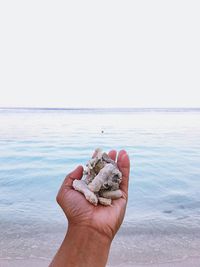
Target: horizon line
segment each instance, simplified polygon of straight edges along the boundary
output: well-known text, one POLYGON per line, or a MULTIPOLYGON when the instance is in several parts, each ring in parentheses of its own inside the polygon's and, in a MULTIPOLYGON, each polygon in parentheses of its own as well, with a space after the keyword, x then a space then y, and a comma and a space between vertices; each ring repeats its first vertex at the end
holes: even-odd
POLYGON ((37 110, 95 110, 93 109, 100 110, 114 110, 112 109, 128 110, 147 109, 160 109, 158 110, 167 109, 188 109, 196 109, 194 110, 200 109, 200 107, 20 107, 22 106, 11 107, 7 106, 9 107, 3 106, 2 108, 0 105, 0 109, 12 109, 37 110))

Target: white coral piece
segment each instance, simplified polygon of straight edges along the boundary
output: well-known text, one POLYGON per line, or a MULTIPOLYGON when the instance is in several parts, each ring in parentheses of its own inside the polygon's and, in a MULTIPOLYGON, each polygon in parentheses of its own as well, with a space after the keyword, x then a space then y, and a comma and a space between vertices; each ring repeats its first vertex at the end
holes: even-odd
POLYGON ((122 193, 120 189, 119 190, 119 185, 122 179, 122 175, 118 168, 116 163, 105 153, 103 153, 99 148, 95 152, 95 156, 87 163, 84 172, 84 177, 80 180, 74 180, 73 184, 73 188, 78 191, 84 194, 85 198, 94 205, 97 205, 98 201, 101 204, 106 206, 111 205, 113 199, 117 199, 122 197, 122 193))

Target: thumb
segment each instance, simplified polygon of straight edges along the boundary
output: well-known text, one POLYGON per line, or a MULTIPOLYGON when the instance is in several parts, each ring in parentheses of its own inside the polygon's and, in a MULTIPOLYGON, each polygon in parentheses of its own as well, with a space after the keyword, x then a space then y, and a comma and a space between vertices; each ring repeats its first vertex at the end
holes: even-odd
POLYGON ((78 166, 75 170, 68 174, 64 180, 63 183, 60 188, 56 198, 58 203, 60 203, 64 192, 66 192, 66 190, 71 189, 73 181, 76 179, 81 179, 83 174, 83 168, 82 166, 78 166))
POLYGON ((82 166, 78 166, 76 169, 67 175, 64 181, 65 186, 70 187, 71 187, 73 182, 75 179, 79 179, 80 180, 82 178, 83 174, 83 168, 82 166))

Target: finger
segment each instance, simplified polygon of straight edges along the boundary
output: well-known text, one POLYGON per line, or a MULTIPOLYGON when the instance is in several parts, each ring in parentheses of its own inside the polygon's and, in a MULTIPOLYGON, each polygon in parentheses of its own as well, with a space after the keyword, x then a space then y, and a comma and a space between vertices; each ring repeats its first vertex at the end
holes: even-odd
POLYGON ((115 161, 116 159, 117 151, 115 150, 111 150, 108 154, 108 155, 111 159, 115 161))
POLYGON ((122 174, 122 181, 120 185, 120 189, 124 192, 126 198, 128 195, 128 188, 129 180, 130 166, 130 162, 129 157, 125 150, 121 150, 119 153, 118 157, 117 162, 118 167, 122 174))

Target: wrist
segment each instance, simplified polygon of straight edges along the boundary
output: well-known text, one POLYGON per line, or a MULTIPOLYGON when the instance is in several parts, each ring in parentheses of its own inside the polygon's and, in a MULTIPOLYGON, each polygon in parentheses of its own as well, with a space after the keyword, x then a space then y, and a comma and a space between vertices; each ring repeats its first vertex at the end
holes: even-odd
POLYGON ((99 243, 100 240, 105 246, 110 246, 113 238, 108 234, 106 234, 93 227, 92 225, 83 225, 70 223, 69 222, 67 231, 66 236, 71 237, 72 235, 75 239, 77 237, 86 239, 86 241, 88 237, 90 241, 99 243))
POLYGON ((69 267, 73 266, 74 267, 90 267, 94 266, 99 267, 104 267, 106 264, 111 243, 111 241, 108 237, 103 235, 96 230, 87 226, 75 225, 69 224, 66 236, 64 242, 70 249, 70 262, 69 267))

